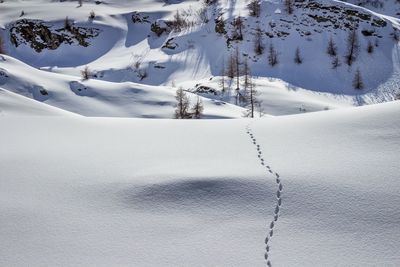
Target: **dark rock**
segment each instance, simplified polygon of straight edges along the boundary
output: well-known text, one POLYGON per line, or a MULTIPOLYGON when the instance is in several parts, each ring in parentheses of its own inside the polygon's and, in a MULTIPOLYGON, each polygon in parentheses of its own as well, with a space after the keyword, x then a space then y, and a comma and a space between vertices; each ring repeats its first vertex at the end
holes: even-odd
POLYGON ((10 30, 10 42, 16 47, 22 44, 28 45, 39 53, 44 49, 55 50, 62 44, 72 44, 77 43, 81 46, 86 47, 91 44, 87 40, 98 36, 100 32, 100 29, 90 28, 86 28, 74 26, 70 26, 69 30, 63 28, 54 30, 52 26, 46 25, 43 21, 22 19, 23 20, 16 21, 12 26, 10 30))

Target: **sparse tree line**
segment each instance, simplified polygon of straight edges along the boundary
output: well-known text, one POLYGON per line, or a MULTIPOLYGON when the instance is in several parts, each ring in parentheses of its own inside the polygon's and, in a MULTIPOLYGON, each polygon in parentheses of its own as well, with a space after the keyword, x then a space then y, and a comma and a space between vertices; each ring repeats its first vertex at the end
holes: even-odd
MULTIPOLYGON (((346 42, 346 46, 345 53, 343 57, 344 59, 344 63, 350 67, 351 67, 358 58, 360 54, 360 50, 361 48, 357 31, 357 27, 354 26, 348 33, 346 42)), ((338 48, 333 38, 330 37, 327 48, 326 52, 331 58, 331 65, 333 69, 338 68, 342 64, 340 60, 338 52, 338 48)), ((361 72, 359 68, 357 68, 354 75, 353 82, 353 88, 359 90, 364 88, 364 84, 361 72)), ((379 46, 378 39, 376 39, 374 43, 369 39, 366 48, 366 53, 371 54, 375 52, 375 48, 379 46)))
POLYGON ((251 70, 248 61, 247 57, 242 57, 238 46, 237 46, 234 53, 231 53, 227 61, 227 65, 223 64, 221 72, 220 87, 221 85, 221 92, 224 93, 229 89, 227 81, 225 79, 226 75, 230 80, 230 85, 235 84, 234 99, 236 105, 238 105, 248 108, 243 116, 254 118, 257 110, 262 115, 261 105, 261 101, 257 98, 259 94, 256 89, 256 84, 253 82, 251 70))
POLYGON ((184 88, 180 88, 176 91, 176 95, 175 97, 177 102, 175 112, 175 118, 178 119, 199 119, 201 118, 203 114, 204 108, 202 101, 199 96, 197 96, 196 101, 193 105, 191 105, 190 100, 187 94, 183 89, 184 88))
POLYGON ((172 31, 179 32, 197 25, 202 23, 206 24, 210 21, 209 14, 209 7, 217 2, 217 0, 203 0, 203 6, 198 10, 194 10, 191 8, 179 10, 176 10, 174 15, 172 19, 168 20, 156 21, 151 24, 151 31, 155 33, 157 36, 161 36, 164 32, 168 33, 172 31))
MULTIPOLYGON (((273 67, 279 64, 279 57, 280 53, 271 41, 266 50, 263 40, 263 33, 258 25, 254 33, 254 38, 253 42, 254 46, 254 54, 260 56, 267 52, 267 62, 270 67, 273 67)), ((346 41, 346 47, 343 56, 343 63, 351 67, 357 60, 360 55, 360 50, 361 48, 358 34, 357 27, 353 27, 348 33, 346 41)), ((331 65, 332 69, 335 69, 342 65, 342 63, 335 40, 331 36, 326 47, 326 52, 331 59, 331 65)), ((364 85, 360 71, 357 67, 354 77, 353 87, 356 89, 363 89, 364 85)), ((376 41, 368 40, 365 50, 368 54, 373 54, 379 45, 378 39, 374 39, 376 41)), ((293 62, 299 65, 303 63, 304 61, 300 47, 295 47, 293 62)), ((392 36, 395 41, 400 41, 400 35, 397 29, 394 29, 392 36)), ((233 73, 230 62, 228 66, 228 77, 232 77, 233 73)), ((231 57, 228 62, 232 61, 231 57)))
MULTIPOLYGON (((221 92, 224 93, 227 89, 227 82, 226 77, 230 80, 230 84, 234 84, 235 89, 234 94, 234 98, 235 104, 248 107, 248 111, 245 116, 253 117, 257 108, 261 106, 260 102, 257 98, 258 94, 255 85, 252 81, 250 68, 247 59, 247 54, 242 60, 238 44, 235 50, 231 52, 228 58, 223 61, 220 82, 221 92)), ((259 26, 255 29, 254 40, 254 53, 259 56, 267 53, 267 63, 270 67, 274 67, 279 64, 280 52, 277 50, 272 42, 265 48, 262 32, 259 26)), ((357 28, 353 28, 348 32, 345 51, 343 55, 343 61, 346 65, 351 66, 357 61, 360 53, 360 45, 357 28)), ((331 65, 334 70, 342 64, 340 58, 337 46, 335 40, 331 37, 327 43, 326 52, 331 59, 331 65)), ((362 90, 365 87, 360 69, 358 68, 354 71, 354 76, 352 84, 354 89, 362 90)), ((294 63, 300 65, 305 61, 301 51, 300 47, 296 47, 293 56, 294 63)), ((379 45, 377 40, 373 42, 369 40, 365 49, 368 54, 372 54, 379 45)), ((241 28, 241 18, 234 20, 233 25, 236 25, 236 31, 237 39, 241 39, 243 32, 241 28)), ((259 3, 255 1, 254 3, 259 3)))

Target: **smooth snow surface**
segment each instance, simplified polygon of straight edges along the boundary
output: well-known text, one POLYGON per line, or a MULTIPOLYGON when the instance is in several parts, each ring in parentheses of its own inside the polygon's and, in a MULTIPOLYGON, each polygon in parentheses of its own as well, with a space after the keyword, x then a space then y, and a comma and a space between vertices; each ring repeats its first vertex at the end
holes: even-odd
POLYGON ((254 120, 210 121, 191 121, 24 116, 20 117, 0 116, 1 131, 0 170, 0 240, 0 266, 41 266, 46 265, 81 266, 108 266, 113 265, 146 266, 265 266, 264 243, 274 216, 277 187, 275 173, 271 173, 260 162, 255 145, 246 133, 246 124, 250 127, 257 144, 261 146, 266 164, 279 174, 283 185, 282 204, 271 241, 269 258, 273 266, 396 266, 400 263, 399 245, 400 235, 399 178, 400 124, 398 118, 400 110, 399 101, 356 109, 352 108, 301 115, 254 120))

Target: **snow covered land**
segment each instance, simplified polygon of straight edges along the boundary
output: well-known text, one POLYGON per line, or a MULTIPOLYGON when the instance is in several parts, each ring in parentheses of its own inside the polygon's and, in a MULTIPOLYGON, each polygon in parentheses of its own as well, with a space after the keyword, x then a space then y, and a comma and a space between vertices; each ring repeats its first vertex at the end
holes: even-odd
POLYGON ((73 1, 47 0, 1 0, 0 9, 0 266, 400 266, 400 64, 400 3, 396 0, 303 0, 100 0, 73 1))

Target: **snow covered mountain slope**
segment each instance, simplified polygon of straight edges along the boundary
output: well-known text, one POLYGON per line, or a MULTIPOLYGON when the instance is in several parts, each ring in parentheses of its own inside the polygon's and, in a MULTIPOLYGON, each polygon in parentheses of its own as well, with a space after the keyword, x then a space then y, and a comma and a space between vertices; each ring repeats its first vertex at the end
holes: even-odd
POLYGON ((398 118, 400 101, 365 107, 252 120, 198 121, 67 117, 0 116, 0 170, 0 240, 0 265, 61 266, 264 266, 265 238, 270 235, 268 259, 275 266, 396 266, 400 263, 399 244, 400 237, 399 176, 400 126, 398 118), (279 219, 275 222, 272 235, 270 229, 277 203, 277 174, 281 182, 279 219), (246 134, 246 124, 251 128, 251 135, 246 134))
MULTIPOLYGON (((398 35, 399 20, 387 13, 381 15, 378 10, 371 11, 366 8, 339 1, 295 1, 293 14, 288 14, 281 1, 261 1, 261 12, 259 17, 249 16, 248 1, 240 0, 219 1, 206 7, 202 1, 158 1, 154 0, 138 1, 84 1, 80 8, 75 1, 55 1, 35 0, 31 1, 6 1, 0 4, 2 11, 0 24, 6 50, 9 55, 43 71, 53 72, 52 79, 69 80, 79 80, 84 67, 88 66, 94 77, 90 83, 101 84, 105 91, 113 91, 112 95, 118 98, 124 98, 127 90, 127 82, 134 82, 134 87, 146 91, 160 102, 173 103, 173 99, 164 95, 164 89, 154 90, 147 86, 182 86, 189 91, 212 80, 216 93, 201 96, 235 104, 236 80, 227 78, 226 90, 223 94, 220 84, 222 74, 226 75, 231 56, 238 50, 242 69, 247 60, 262 100, 261 108, 268 114, 279 115, 344 107, 390 101, 400 94, 400 74, 398 44, 394 37, 398 35), (345 57, 348 51, 347 39, 352 29, 355 29, 358 41, 354 61, 348 66, 345 57), (268 61, 271 45, 278 56, 278 64, 270 66, 268 61), (337 56, 331 57, 326 52, 330 38, 335 42, 337 56), (259 33, 264 53, 258 55, 254 50, 254 42, 259 33), (354 89, 353 82, 359 69, 364 89, 354 89), (296 64, 294 60, 298 47, 302 64, 296 64), (234 23, 241 16, 241 35, 234 23), (183 26, 176 25, 177 13, 183 26), (270 78, 278 78, 277 83, 269 83, 270 78), (338 64, 334 69, 332 63, 338 64)), ((46 102, 84 115, 97 116, 118 116, 171 118, 171 109, 144 105, 145 96, 140 100, 133 98, 115 106, 104 103, 106 97, 94 95, 90 99, 69 94, 61 105, 51 94, 46 102), (80 103, 84 108, 76 108, 76 103, 80 103), (138 109, 132 110, 138 100, 138 109)), ((237 117, 238 112, 212 108, 210 117, 237 117)), ((45 81, 38 85, 46 88, 45 81)), ((239 87, 243 90, 243 78, 239 87)))
MULTIPOLYGON (((173 118, 175 101, 175 89, 169 87, 144 85, 128 82, 120 83, 116 83, 93 79, 85 81, 75 76, 54 73, 38 70, 10 57, 4 56, 4 60, 0 62, 0 85, 7 90, 26 96, 66 110, 87 116, 113 116, 120 117, 173 118)), ((243 116, 244 109, 218 100, 212 100, 204 98, 205 118, 239 118, 243 116)), ((190 98, 194 98, 193 93, 190 98)))

